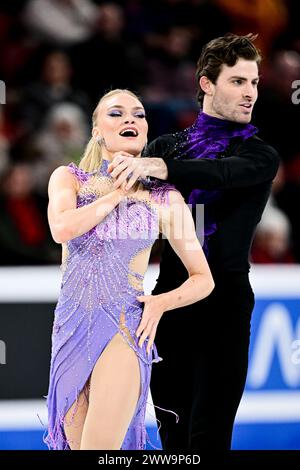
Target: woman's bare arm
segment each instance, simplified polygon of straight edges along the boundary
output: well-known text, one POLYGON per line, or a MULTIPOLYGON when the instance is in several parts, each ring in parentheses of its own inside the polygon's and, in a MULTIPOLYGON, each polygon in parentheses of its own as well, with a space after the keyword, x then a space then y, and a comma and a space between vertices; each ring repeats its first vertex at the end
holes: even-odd
POLYGON ((49 197, 48 214, 48 218, 52 236, 56 243, 64 243, 87 232, 99 223, 119 204, 124 197, 124 190, 117 189, 89 204, 79 208, 76 208, 78 186, 78 182, 76 178, 69 170, 66 166, 59 166, 52 174, 49 181, 48 190, 49 197))
POLYGON ((214 288, 214 282, 206 259, 199 241, 196 234, 194 222, 191 212, 180 193, 171 190, 170 195, 170 216, 163 226, 163 232, 172 247, 181 260, 187 270, 189 275, 188 279, 177 288, 160 295, 165 311, 187 306, 208 296, 214 288))
POLYGON ((206 297, 211 293, 214 287, 214 282, 207 262, 196 234, 194 222, 191 213, 182 196, 176 190, 169 193, 170 199, 170 210, 165 212, 167 216, 163 217, 162 232, 168 239, 171 245, 183 263, 187 270, 189 275, 188 279, 177 288, 161 294, 145 296, 139 296, 138 300, 144 303, 144 307, 142 319, 136 332, 138 338, 140 335, 139 344, 140 348, 147 337, 149 337, 147 348, 148 354, 154 341, 158 324, 164 312, 189 305, 206 297))

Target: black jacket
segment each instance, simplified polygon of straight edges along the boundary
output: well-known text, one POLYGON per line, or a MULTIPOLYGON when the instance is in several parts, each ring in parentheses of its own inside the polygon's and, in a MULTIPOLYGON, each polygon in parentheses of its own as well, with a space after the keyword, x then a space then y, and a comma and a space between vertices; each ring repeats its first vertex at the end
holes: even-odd
MULTIPOLYGON (((256 136, 243 141, 239 138, 232 139, 231 143, 224 154, 219 155, 217 159, 210 159, 206 158, 189 160, 183 154, 180 160, 174 159, 178 150, 179 134, 169 134, 160 137, 153 141, 148 147, 146 156, 163 158, 168 168, 168 182, 174 184, 188 203, 188 197, 192 189, 221 190, 221 196, 217 201, 210 203, 209 212, 213 212, 217 225, 217 230, 210 237, 208 241, 209 252, 208 257, 209 264, 215 279, 237 273, 248 273, 250 268, 248 258, 255 228, 260 220, 270 192, 271 186, 279 165, 279 156, 276 150, 256 136)), ((175 288, 187 278, 187 273, 183 265, 166 240, 162 256, 158 284, 165 289, 175 288)))

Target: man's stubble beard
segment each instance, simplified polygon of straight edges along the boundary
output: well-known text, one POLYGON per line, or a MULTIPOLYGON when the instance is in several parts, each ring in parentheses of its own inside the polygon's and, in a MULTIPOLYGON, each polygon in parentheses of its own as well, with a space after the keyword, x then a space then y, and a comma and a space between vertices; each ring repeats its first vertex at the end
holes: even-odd
POLYGON ((230 120, 228 121, 238 122, 235 116, 233 111, 230 111, 230 107, 217 97, 216 96, 213 100, 212 105, 213 112, 218 115, 221 119, 230 120))
POLYGON ((235 110, 234 109, 230 110, 230 104, 226 104, 216 96, 216 97, 213 98, 212 105, 212 109, 214 113, 218 115, 222 119, 237 123, 246 124, 250 122, 252 117, 252 113, 246 118, 248 119, 241 119, 239 115, 239 112, 235 110))

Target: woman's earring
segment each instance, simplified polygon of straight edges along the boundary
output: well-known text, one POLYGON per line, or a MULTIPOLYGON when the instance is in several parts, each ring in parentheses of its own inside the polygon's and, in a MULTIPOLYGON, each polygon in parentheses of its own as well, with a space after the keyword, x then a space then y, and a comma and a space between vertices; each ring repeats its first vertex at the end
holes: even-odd
POLYGON ((97 141, 100 146, 104 144, 104 140, 103 137, 99 137, 98 136, 97 141))

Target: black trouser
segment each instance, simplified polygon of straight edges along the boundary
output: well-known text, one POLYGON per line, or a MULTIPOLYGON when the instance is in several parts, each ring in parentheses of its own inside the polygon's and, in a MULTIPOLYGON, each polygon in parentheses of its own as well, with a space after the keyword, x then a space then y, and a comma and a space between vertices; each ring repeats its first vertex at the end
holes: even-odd
MULTIPOLYGON (((246 275, 225 276, 217 282, 215 289, 208 298, 188 307, 167 312, 163 316, 159 324, 155 341, 159 355, 164 359, 152 367, 151 391, 154 404, 172 410, 179 414, 179 421, 177 424, 174 415, 156 409, 156 416, 161 422, 160 434, 164 450, 191 450, 216 449, 223 450, 230 449, 233 424, 238 406, 243 392, 247 373, 251 314, 254 306, 254 296, 246 275)), ((168 290, 158 283, 153 294, 168 290)))

